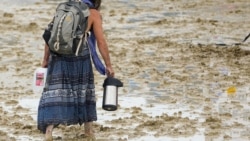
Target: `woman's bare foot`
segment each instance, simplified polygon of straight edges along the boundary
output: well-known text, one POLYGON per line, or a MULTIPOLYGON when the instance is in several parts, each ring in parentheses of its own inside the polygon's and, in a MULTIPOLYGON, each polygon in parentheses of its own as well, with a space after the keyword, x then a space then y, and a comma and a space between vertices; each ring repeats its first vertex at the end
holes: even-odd
POLYGON ((45 137, 45 141, 53 141, 52 133, 53 129, 53 125, 49 125, 48 127, 47 125, 45 137))
POLYGON ((93 126, 93 122, 87 122, 85 123, 84 124, 85 136, 88 137, 95 137, 93 128, 92 124, 93 126))

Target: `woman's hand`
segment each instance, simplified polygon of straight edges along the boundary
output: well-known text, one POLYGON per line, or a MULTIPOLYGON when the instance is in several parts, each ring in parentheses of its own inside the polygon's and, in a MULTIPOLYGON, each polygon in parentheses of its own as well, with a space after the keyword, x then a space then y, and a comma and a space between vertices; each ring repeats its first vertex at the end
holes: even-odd
POLYGON ((114 73, 115 74, 113 69, 111 68, 113 67, 106 67, 106 73, 108 77, 114 77, 114 73))
POLYGON ((48 61, 44 60, 43 61, 41 65, 42 68, 47 68, 48 66, 48 61))

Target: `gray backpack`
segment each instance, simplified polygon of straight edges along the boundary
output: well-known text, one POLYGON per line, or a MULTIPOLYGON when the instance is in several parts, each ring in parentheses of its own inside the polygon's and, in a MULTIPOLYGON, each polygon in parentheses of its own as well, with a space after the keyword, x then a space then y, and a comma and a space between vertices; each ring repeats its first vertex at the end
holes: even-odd
POLYGON ((48 43, 50 50, 54 53, 61 55, 75 55, 77 56, 80 50, 83 43, 83 38, 87 36, 85 32, 87 27, 88 21, 89 11, 88 7, 85 3, 78 1, 74 1, 70 0, 70 1, 62 3, 59 4, 56 10, 56 12, 53 20, 51 24, 52 24, 51 33, 48 43))

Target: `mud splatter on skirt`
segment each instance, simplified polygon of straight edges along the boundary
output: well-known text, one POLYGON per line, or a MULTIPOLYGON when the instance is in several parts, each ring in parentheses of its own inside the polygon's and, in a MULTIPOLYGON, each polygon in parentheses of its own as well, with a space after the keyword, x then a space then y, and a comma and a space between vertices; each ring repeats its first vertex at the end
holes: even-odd
POLYGON ((96 107, 95 89, 94 82, 94 77, 90 57, 89 52, 77 57, 62 57, 51 55, 49 65, 48 67, 47 84, 46 88, 43 92, 39 103, 38 112, 38 120, 37 118, 38 125, 38 129, 45 133, 47 125, 52 125, 56 126, 60 124, 68 125, 77 124, 81 125, 85 122, 95 121, 97 120, 96 107))

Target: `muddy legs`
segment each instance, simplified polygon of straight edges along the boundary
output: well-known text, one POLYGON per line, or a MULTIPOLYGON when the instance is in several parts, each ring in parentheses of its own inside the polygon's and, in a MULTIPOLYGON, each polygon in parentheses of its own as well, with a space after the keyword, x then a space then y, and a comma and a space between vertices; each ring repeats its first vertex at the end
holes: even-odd
POLYGON ((48 127, 47 125, 45 137, 45 141, 53 141, 52 133, 53 129, 53 125, 49 125, 48 127))
POLYGON ((86 122, 85 124, 84 122, 84 127, 85 135, 88 136, 94 136, 93 126, 93 122, 86 122))

